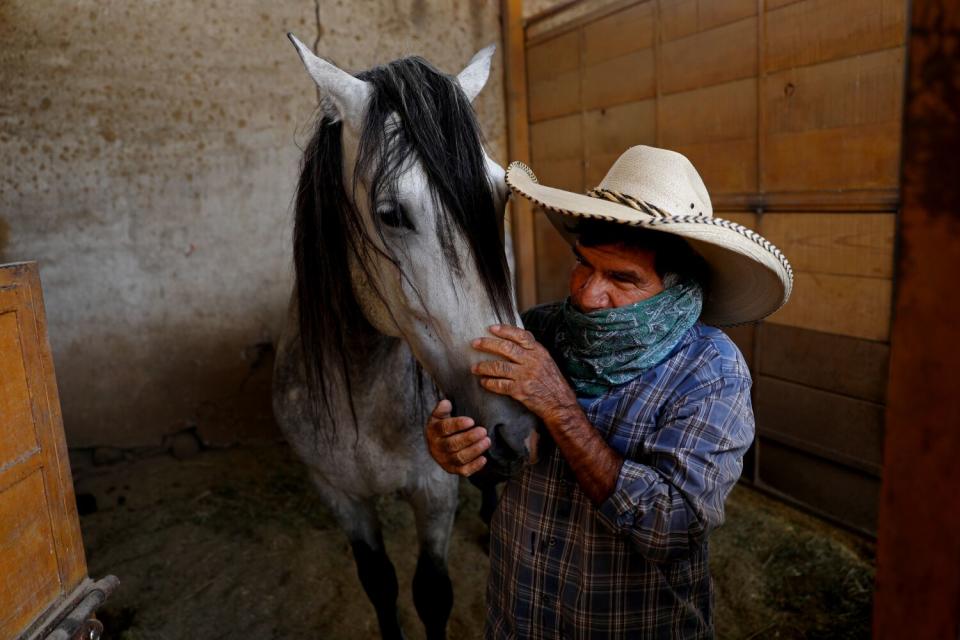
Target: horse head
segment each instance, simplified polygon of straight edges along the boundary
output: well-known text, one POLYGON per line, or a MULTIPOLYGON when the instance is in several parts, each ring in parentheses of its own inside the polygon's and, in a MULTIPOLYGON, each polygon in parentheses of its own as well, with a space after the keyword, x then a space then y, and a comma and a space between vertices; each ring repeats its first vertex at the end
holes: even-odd
POLYGON ((536 419, 516 401, 484 390, 470 372, 471 365, 484 357, 469 346, 472 339, 486 335, 488 326, 498 323, 520 324, 503 247, 503 212, 508 193, 503 168, 486 154, 471 103, 487 81, 494 47, 481 50, 456 78, 441 73, 419 57, 405 58, 353 75, 318 57, 294 37, 290 36, 320 93, 321 120, 306 150, 298 195, 295 246, 301 332, 309 373, 324 379, 324 369, 345 341, 351 321, 366 322, 382 334, 403 339, 459 413, 473 417, 491 433, 490 459, 499 470, 515 469, 519 462, 536 456, 536 419), (351 320, 351 310, 361 317, 351 320))

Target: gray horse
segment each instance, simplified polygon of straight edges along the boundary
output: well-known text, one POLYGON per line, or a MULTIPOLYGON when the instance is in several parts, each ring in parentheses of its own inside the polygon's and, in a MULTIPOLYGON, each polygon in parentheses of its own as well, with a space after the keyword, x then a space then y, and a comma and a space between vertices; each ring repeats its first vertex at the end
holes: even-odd
POLYGON ((457 77, 442 74, 421 58, 404 58, 353 76, 319 58, 295 38, 290 36, 321 94, 320 117, 304 154, 295 207, 294 255, 296 282, 275 365, 273 399, 275 416, 288 441, 307 466, 321 496, 351 541, 360 580, 375 609, 383 638, 402 638, 396 610, 397 578, 384 546, 374 502, 377 496, 397 494, 409 501, 415 514, 420 550, 413 585, 414 604, 430 638, 443 638, 453 599, 445 560, 457 503, 458 479, 441 470, 427 453, 422 429, 441 393, 452 400, 458 413, 474 416, 490 431, 492 444, 487 467, 508 472, 530 456, 535 445, 535 419, 512 400, 483 391, 468 370, 480 357, 468 344, 496 322, 519 324, 502 242, 502 214, 506 196, 503 169, 486 155, 471 104, 488 77, 493 47, 481 51, 457 77))

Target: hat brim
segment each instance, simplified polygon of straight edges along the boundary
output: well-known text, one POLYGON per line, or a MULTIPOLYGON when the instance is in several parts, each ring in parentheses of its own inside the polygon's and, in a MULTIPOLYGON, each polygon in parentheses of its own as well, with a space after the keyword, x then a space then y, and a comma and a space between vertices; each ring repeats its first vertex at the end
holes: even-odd
POLYGON ((677 215, 653 216, 625 205, 539 184, 535 175, 524 163, 514 162, 507 168, 506 181, 511 190, 545 209, 550 220, 567 241, 574 245, 577 237, 570 218, 586 218, 650 229, 683 237, 704 259, 710 268, 711 276, 701 318, 704 323, 719 326, 728 326, 757 321, 773 313, 786 303, 792 290, 793 276, 789 262, 775 246, 757 233, 737 223, 717 217, 697 215, 677 215))

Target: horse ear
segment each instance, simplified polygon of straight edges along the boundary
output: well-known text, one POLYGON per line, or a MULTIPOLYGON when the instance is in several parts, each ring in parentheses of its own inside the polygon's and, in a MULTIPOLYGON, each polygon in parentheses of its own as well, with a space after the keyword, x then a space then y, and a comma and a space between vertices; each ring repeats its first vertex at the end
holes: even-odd
POLYGON ((496 49, 496 45, 492 44, 476 53, 465 68, 457 75, 457 81, 470 101, 472 102, 480 92, 486 83, 489 75, 492 59, 496 49))
POLYGON ((369 85, 317 56, 291 33, 286 34, 295 46, 304 65, 320 90, 321 98, 321 106, 327 115, 335 121, 343 119, 355 129, 360 128, 371 91, 369 85))

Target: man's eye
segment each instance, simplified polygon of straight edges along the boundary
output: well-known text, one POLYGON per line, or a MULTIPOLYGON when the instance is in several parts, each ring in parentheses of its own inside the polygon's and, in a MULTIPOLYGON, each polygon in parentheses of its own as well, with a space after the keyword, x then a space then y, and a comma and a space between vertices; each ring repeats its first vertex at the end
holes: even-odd
POLYGON ((387 226, 393 228, 403 228, 413 231, 415 228, 401 205, 386 207, 378 210, 378 215, 382 223, 387 226))

